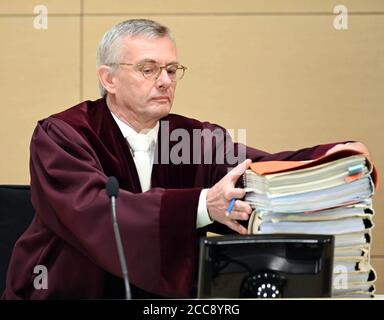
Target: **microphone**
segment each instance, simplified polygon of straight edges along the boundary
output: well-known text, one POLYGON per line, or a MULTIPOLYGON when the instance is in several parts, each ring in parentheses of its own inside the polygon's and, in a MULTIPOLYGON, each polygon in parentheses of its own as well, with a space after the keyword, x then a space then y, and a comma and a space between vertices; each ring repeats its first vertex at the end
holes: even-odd
POLYGON ((118 253, 121 267, 124 281, 126 294, 126 298, 127 300, 131 299, 130 285, 129 285, 127 265, 120 234, 117 219, 117 208, 116 201, 119 191, 119 185, 118 181, 114 176, 110 176, 106 184, 106 189, 108 197, 111 198, 112 215, 114 232, 118 253))

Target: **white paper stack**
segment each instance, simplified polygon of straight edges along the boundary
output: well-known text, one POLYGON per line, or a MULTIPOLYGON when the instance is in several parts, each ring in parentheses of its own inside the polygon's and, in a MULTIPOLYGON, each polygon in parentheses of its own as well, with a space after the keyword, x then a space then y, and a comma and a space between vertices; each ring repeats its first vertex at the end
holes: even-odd
POLYGON ((272 161, 263 163, 254 163, 244 176, 244 182, 247 192, 245 199, 254 209, 249 222, 248 228, 250 233, 272 234, 277 233, 328 234, 335 236, 335 244, 333 278, 333 297, 354 298, 374 297, 376 274, 370 263, 371 230, 374 226, 373 220, 374 212, 372 205, 372 198, 375 188, 375 176, 373 172, 373 166, 364 155, 356 154, 347 155, 342 154, 313 161, 297 162, 272 161))

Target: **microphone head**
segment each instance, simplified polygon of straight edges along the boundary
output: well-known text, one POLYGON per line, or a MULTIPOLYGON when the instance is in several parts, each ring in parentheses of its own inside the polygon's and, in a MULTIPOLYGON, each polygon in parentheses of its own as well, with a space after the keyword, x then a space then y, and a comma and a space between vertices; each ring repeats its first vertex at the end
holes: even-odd
POLYGON ((107 195, 110 197, 115 196, 113 197, 117 197, 119 192, 119 185, 118 181, 115 176, 110 176, 107 181, 106 186, 107 195))

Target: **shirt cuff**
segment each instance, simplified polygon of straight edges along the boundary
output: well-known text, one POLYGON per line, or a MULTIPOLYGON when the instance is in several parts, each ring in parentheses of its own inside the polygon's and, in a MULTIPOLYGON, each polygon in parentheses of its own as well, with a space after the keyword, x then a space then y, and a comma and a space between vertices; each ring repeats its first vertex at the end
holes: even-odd
POLYGON ((197 218, 196 227, 199 228, 205 227, 207 225, 213 223, 208 213, 208 211, 206 205, 206 200, 208 189, 203 189, 200 194, 199 198, 197 214, 197 218))

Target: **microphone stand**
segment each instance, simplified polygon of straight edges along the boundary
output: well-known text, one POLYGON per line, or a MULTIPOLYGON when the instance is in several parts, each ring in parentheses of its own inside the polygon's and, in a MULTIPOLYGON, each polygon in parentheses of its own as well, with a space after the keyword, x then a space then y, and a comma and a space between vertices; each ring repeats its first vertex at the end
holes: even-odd
POLYGON ((113 225, 115 237, 119 258, 123 276, 125 287, 126 297, 127 301, 131 299, 131 294, 129 282, 128 273, 124 251, 120 234, 119 227, 117 220, 117 205, 116 201, 118 192, 118 183, 115 177, 110 177, 107 183, 107 190, 108 194, 111 198, 112 215, 113 221, 113 225), (112 183, 109 182, 113 179, 112 183))

